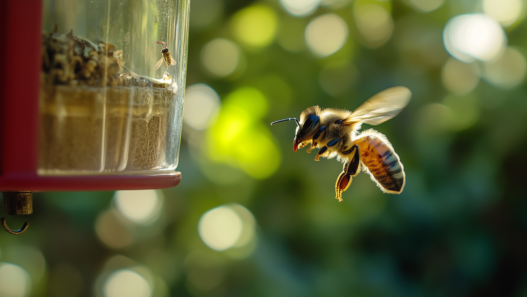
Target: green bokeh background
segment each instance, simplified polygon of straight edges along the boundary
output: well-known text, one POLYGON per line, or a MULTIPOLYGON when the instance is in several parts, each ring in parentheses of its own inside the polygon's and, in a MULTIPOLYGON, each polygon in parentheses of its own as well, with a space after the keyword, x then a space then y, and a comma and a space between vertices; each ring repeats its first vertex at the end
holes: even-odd
MULTIPOLYGON (((187 86, 204 82, 218 93, 223 102, 218 121, 209 130, 197 131, 185 125, 178 170, 182 172, 182 183, 175 188, 163 190, 164 205, 160 219, 150 226, 131 226, 135 241, 124 249, 112 249, 103 244, 95 232, 95 223, 100 214, 113 208, 112 192, 51 192, 34 194, 34 214, 28 218, 9 217, 9 225, 19 226, 27 219, 31 224, 29 231, 20 237, 0 232, 0 261, 24 266, 34 279, 30 296, 100 296, 103 278, 122 262, 146 267, 155 279, 154 296, 519 296, 527 296, 527 206, 524 191, 527 163, 526 146, 527 91, 524 82, 511 89, 503 89, 482 79, 474 90, 464 95, 451 94, 442 82, 442 67, 450 57, 443 44, 442 33, 447 21, 458 14, 482 11, 475 0, 448 0, 436 10, 424 14, 403 0, 379 1, 380 5, 389 5, 394 23, 394 34, 383 46, 373 49, 363 46, 354 21, 353 1, 329 1, 307 16, 295 17, 288 14, 278 1, 192 0, 187 86), (306 107, 314 105, 353 109, 375 93, 395 85, 404 85, 413 91, 409 105, 397 117, 375 128, 388 137, 405 167, 407 182, 402 195, 384 195, 365 173, 355 178, 340 204, 334 198, 334 184, 343 166, 334 160, 313 161, 314 154, 293 153, 294 124, 290 122, 270 127, 271 121, 299 115, 306 107), (214 251, 205 245, 198 235, 198 220, 208 209, 236 202, 252 212, 256 221, 256 247, 248 256, 241 251, 214 251), (304 41, 304 28, 314 17, 333 12, 346 20, 350 35, 343 48, 328 57, 321 58, 311 53, 304 41), (251 47, 236 39, 233 20, 241 10, 255 6, 269 8, 277 17, 277 29, 270 42, 263 46, 251 47), (225 38, 239 44, 243 58, 237 70, 227 77, 216 78, 207 71, 199 57, 203 46, 215 38, 225 38), (244 98, 262 97, 249 102, 245 111, 257 106, 237 136, 229 142, 222 143, 223 123, 241 114, 228 108, 243 106, 244 98), (46 264, 42 277, 38 280, 24 259, 27 249, 41 252, 46 264), (329 95, 319 84, 324 68, 330 72, 338 94, 329 95), (292 52, 279 45, 279 38, 298 44, 297 50, 292 52), (437 112, 447 109, 450 116, 437 112)), ((527 23, 519 22, 506 30, 509 45, 524 53, 527 45, 527 23)))

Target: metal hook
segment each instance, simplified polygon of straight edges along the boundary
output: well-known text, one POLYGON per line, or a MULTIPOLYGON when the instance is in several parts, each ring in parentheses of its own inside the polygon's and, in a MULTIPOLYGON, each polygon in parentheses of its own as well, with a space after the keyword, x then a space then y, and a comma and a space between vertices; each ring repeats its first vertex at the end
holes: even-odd
POLYGON ((24 223, 21 229, 17 230, 11 230, 7 225, 5 218, 1 218, 0 221, 1 224, 4 229, 9 233, 15 235, 19 235, 23 233, 28 229, 29 225, 28 221, 24 223))

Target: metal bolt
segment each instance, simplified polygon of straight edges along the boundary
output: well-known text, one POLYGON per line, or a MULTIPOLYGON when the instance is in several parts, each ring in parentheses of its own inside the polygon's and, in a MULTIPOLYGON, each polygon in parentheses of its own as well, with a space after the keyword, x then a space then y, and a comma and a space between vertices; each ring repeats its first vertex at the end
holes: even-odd
POLYGON ((9 215, 29 215, 33 213, 32 196, 32 192, 3 192, 4 208, 5 212, 9 215))

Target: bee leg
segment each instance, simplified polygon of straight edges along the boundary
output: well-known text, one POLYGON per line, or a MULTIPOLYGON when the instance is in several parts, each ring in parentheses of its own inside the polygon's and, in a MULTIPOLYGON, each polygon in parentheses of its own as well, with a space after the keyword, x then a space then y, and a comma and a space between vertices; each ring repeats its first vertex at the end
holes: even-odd
POLYGON ((318 153, 315 158, 315 161, 319 161, 319 158, 327 151, 328 147, 327 146, 323 146, 325 147, 322 147, 318 153))
POLYGON ((343 172, 340 174, 337 180, 335 188, 336 194, 336 198, 339 202, 343 201, 342 197, 342 193, 347 190, 347 189, 351 183, 352 179, 352 177, 346 173, 346 166, 349 166, 349 163, 345 163, 344 166, 343 172))
MULTIPOLYGON (((342 139, 335 139, 331 141, 326 145, 327 146, 322 147, 315 158, 315 161, 319 161, 319 158, 326 152, 329 147, 332 147, 338 144, 341 140, 342 139)), ((313 142, 315 142, 314 140, 313 142)))
POLYGON ((321 126, 323 127, 318 128, 317 134, 316 132, 314 136, 313 134, 313 138, 311 142, 311 147, 308 149, 307 150, 308 153, 311 153, 312 150, 317 147, 318 143, 317 144, 317 139, 321 137, 319 136, 326 130, 326 126, 321 126))
POLYGON ((330 147, 332 147, 338 144, 341 140, 342 139, 333 139, 335 140, 330 140, 332 141, 328 142, 327 146, 330 147))
POLYGON ((310 153, 315 147, 316 149, 316 142, 312 140, 309 143, 310 147, 305 151, 308 153, 310 153))
POLYGON ((343 170, 339 176, 337 180, 335 188, 336 194, 336 198, 340 203, 342 200, 342 193, 347 190, 352 181, 352 177, 357 175, 360 166, 359 149, 357 145, 353 145, 350 149, 343 152, 345 154, 353 154, 352 159, 344 164, 343 170))
POLYGON ((310 146, 306 151, 307 153, 311 153, 311 152, 315 147, 314 143, 311 143, 310 146))

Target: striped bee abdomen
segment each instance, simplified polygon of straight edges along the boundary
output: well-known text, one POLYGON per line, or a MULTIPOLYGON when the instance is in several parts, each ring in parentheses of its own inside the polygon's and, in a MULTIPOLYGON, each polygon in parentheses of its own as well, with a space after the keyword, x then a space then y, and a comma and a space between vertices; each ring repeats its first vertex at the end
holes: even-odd
POLYGON ((371 130, 363 133, 353 143, 358 145, 360 150, 361 161, 368 170, 372 177, 383 191, 388 193, 397 194, 401 193, 405 184, 405 175, 403 166, 399 159, 398 155, 394 151, 390 144, 384 136, 376 131, 371 130))

